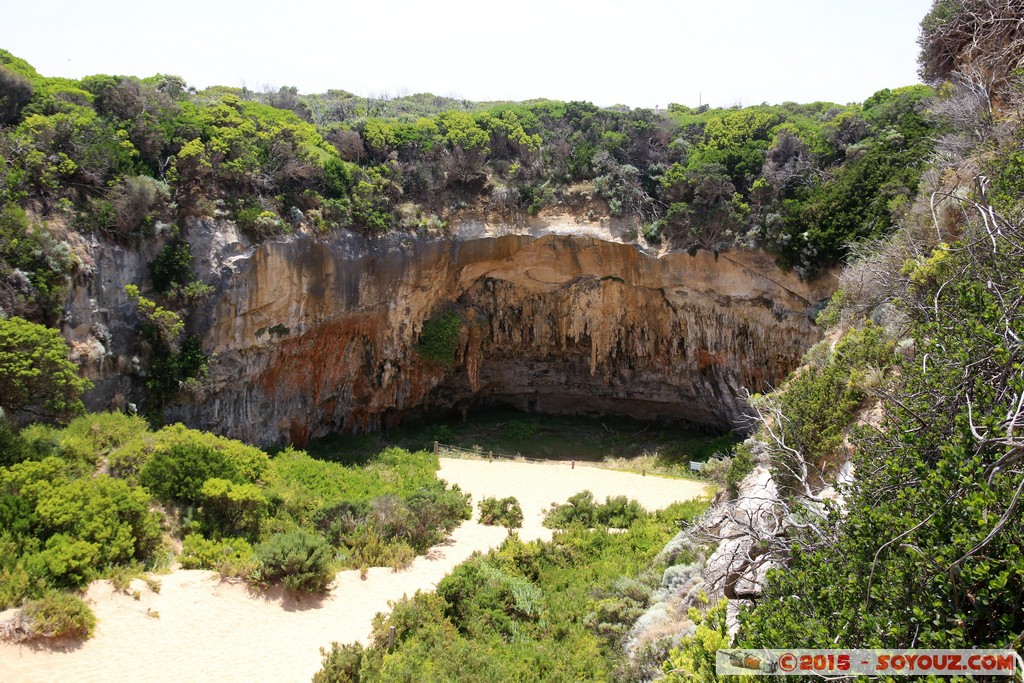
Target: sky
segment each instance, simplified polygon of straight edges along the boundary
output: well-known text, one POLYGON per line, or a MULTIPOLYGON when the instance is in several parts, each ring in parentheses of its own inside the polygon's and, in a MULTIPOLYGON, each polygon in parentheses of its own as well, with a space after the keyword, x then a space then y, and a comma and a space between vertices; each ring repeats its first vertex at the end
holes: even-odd
POLYGON ((347 0, 176 0, 170 3, 141 0, 72 0, 24 2, 5 0, 0 25, 0 46, 33 64, 42 75, 79 77, 100 73, 145 76, 161 73, 178 75, 197 88, 213 85, 243 86, 256 90, 289 85, 306 94, 341 88, 364 96, 430 93, 479 101, 541 98, 590 101, 600 106, 663 107, 670 104, 726 106, 791 101, 861 102, 878 89, 916 83, 917 28, 933 0, 522 0, 517 2, 449 0, 386 0, 354 2, 347 0))

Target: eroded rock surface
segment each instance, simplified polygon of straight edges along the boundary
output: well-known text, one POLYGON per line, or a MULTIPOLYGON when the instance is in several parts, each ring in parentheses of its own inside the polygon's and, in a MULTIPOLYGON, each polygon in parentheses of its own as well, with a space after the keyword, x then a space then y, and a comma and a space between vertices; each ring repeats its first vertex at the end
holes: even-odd
MULTIPOLYGON (((807 313, 835 287, 829 276, 809 283, 779 271, 769 257, 757 252, 655 254, 622 240, 603 226, 533 228, 519 233, 482 224, 455 226, 452 238, 393 236, 372 241, 344 232, 321 238, 303 234, 253 246, 226 224, 196 221, 186 230, 201 278, 215 287, 203 310, 192 311, 192 322, 212 360, 202 394, 170 408, 168 418, 260 444, 288 441, 299 444, 332 431, 363 432, 392 424, 411 415, 437 413, 497 402, 545 413, 612 413, 644 418, 683 419, 716 427, 734 427, 745 418, 741 390, 762 391, 780 382, 818 335, 807 313), (453 367, 423 358, 416 350, 425 320, 451 310, 462 320, 453 367)), ((144 263, 131 262, 111 284, 85 280, 73 296, 71 339, 87 346, 96 329, 122 329, 126 313, 123 283, 145 281, 144 263)), ((123 392, 124 363, 96 362, 89 369, 98 385, 89 399, 93 407, 105 407, 123 392)), ((101 245, 93 245, 96 263, 116 262, 101 245)), ((112 277, 101 267, 94 277, 112 277)))

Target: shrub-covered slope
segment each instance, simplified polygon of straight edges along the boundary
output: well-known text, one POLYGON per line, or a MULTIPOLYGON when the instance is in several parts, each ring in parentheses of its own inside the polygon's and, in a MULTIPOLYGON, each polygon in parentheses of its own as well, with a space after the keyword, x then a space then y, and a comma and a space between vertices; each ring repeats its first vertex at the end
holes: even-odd
POLYGON ((841 288, 821 321, 832 326, 827 343, 809 352, 806 364, 776 394, 755 400, 764 421, 756 437, 780 492, 771 512, 782 532, 769 537, 762 525, 750 525, 750 566, 775 567, 739 614, 734 638, 724 603, 713 608, 664 665, 672 680, 714 680, 714 651, 720 647, 997 648, 1024 648, 1024 567, 1020 552, 1024 537, 1024 454, 1020 434, 1024 419, 1024 176, 1021 172, 1021 82, 1018 67, 1024 35, 1024 17, 1014 4, 938 0, 922 26, 922 70, 939 85, 939 97, 930 105, 942 126, 923 191, 892 237, 863 247, 841 278, 841 288), (841 471, 848 476, 831 490, 841 471))
POLYGON ((181 541, 178 557, 184 567, 212 569, 262 585, 280 582, 292 590, 323 592, 341 567, 405 566, 471 514, 468 496, 436 479, 437 456, 392 448, 374 457, 363 467, 350 467, 312 459, 304 453, 290 449, 271 457, 255 447, 174 425, 153 432, 142 418, 113 413, 83 415, 61 430, 39 425, 4 433, 0 477, 0 609, 51 599, 54 590, 81 589, 96 578, 110 578, 124 588, 132 575, 169 566, 181 541))

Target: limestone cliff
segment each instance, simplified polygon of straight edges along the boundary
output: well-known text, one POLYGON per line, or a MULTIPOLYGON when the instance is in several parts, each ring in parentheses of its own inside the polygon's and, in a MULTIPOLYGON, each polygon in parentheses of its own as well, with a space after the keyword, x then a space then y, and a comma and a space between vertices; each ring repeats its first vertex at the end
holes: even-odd
MULTIPOLYGON (((780 382, 818 335, 807 313, 835 286, 827 276, 808 284, 778 270, 768 256, 755 252, 658 254, 629 243, 606 225, 588 226, 549 220, 517 232, 481 223, 459 225, 450 237, 391 236, 371 241, 343 232, 324 237, 298 235, 258 245, 249 244, 227 224, 195 221, 186 229, 201 276, 216 288, 205 309, 193 312, 192 321, 212 362, 202 394, 170 408, 168 418, 256 443, 297 442, 333 431, 363 432, 392 424, 412 415, 464 409, 473 405, 504 402, 526 410, 554 413, 617 413, 643 418, 683 419, 718 427, 734 427, 745 417, 741 390, 761 391, 780 382), (423 359, 415 349, 425 321, 443 311, 456 312, 462 321, 454 368, 423 359)), ((115 257, 95 244, 97 271, 80 287, 69 312, 71 338, 89 339, 87 319, 109 330, 123 308, 122 282, 145 277, 137 265, 123 269, 115 283, 108 282, 115 257)), ((123 364, 93 361, 92 373, 98 381, 92 404, 101 408, 122 389, 123 364)))

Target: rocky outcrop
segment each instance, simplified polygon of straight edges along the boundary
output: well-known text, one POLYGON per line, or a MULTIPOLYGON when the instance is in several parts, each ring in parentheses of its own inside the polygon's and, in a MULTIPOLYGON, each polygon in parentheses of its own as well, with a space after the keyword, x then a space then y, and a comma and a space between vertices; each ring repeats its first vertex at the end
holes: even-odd
MULTIPOLYGON (((167 417, 255 443, 297 442, 334 431, 363 432, 387 426, 414 415, 441 413, 489 403, 507 403, 525 410, 552 413, 612 413, 644 418, 686 420, 715 427, 736 427, 745 418, 742 390, 761 391, 780 382, 818 335, 807 313, 835 287, 827 276, 808 284, 778 270, 768 255, 744 251, 658 254, 628 242, 607 226, 552 221, 515 231, 478 222, 456 226, 453 237, 395 235, 373 241, 343 232, 324 237, 298 235, 259 245, 248 244, 230 225, 195 221, 186 229, 201 277, 214 286, 214 295, 191 318, 212 361, 202 395, 172 407, 167 417), (426 359, 416 349, 425 322, 443 312, 455 312, 461 321, 453 367, 426 359)), ((93 283, 81 286, 71 313, 78 323, 72 336, 83 343, 98 326, 111 327, 110 317, 123 318, 123 281, 104 293, 93 283)), ((92 405, 109 403, 123 367, 109 364, 93 371, 98 381, 92 405)), ((136 263, 136 282, 145 277, 136 263)))
POLYGON ((728 598, 727 623, 732 633, 737 632, 739 608, 759 598, 769 570, 778 567, 773 555, 767 552, 773 541, 783 538, 789 516, 772 475, 768 449, 755 438, 748 439, 744 445, 754 454, 755 468, 738 483, 734 497, 725 489, 719 491, 707 512, 691 526, 679 532, 663 549, 658 559, 666 565, 660 585, 651 595, 648 608, 634 624, 624 644, 626 652, 634 662, 642 662, 650 648, 659 651, 678 644, 680 638, 693 635, 697 626, 691 619, 691 607, 703 612, 723 598, 728 598))

